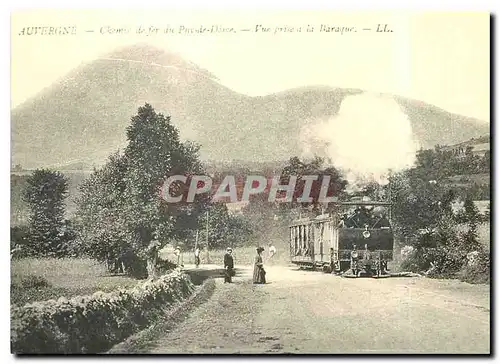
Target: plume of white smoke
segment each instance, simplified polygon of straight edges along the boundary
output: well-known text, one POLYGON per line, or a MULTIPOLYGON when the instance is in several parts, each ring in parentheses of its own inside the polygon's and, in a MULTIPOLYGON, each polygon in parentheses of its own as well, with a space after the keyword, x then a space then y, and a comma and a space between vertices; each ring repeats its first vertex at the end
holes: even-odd
POLYGON ((346 97, 341 104, 337 115, 325 120, 314 120, 303 128, 301 132, 301 144, 303 148, 303 157, 309 157, 315 155, 321 156, 336 167, 344 170, 347 179, 351 185, 362 185, 369 181, 375 181, 385 185, 389 173, 399 171, 413 165, 418 145, 412 132, 411 124, 407 116, 391 96, 364 93, 346 97))

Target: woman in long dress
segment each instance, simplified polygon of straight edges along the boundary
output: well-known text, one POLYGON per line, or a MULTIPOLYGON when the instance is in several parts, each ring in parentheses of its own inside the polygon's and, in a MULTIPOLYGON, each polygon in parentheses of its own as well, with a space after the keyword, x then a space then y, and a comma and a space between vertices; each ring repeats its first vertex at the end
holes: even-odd
POLYGON ((255 259, 253 277, 253 283, 256 284, 265 284, 266 280, 265 275, 266 273, 263 267, 263 262, 261 254, 264 250, 264 248, 260 247, 258 248, 257 249, 257 255, 255 259))

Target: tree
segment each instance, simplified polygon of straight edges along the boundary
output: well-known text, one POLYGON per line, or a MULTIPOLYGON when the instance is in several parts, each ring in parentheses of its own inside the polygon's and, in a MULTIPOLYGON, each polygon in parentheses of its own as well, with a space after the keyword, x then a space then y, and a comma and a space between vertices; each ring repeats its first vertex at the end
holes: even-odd
POLYGON ((29 217, 28 221, 29 235, 29 245, 28 249, 33 253, 52 256, 61 256, 65 254, 67 249, 64 239, 64 221, 65 205, 64 201, 68 193, 68 181, 66 177, 59 172, 46 169, 37 169, 27 178, 26 186, 23 192, 23 199, 29 207, 29 217))
POLYGON ((445 187, 426 178, 421 178, 418 173, 408 170, 393 175, 390 180, 392 211, 392 215, 396 231, 406 236, 414 236, 421 230, 433 230, 439 221, 441 214, 445 212, 446 206, 443 202, 448 192, 445 187))
POLYGON ((341 173, 334 166, 324 167, 324 158, 316 157, 310 162, 301 161, 298 157, 292 157, 283 169, 281 175, 281 184, 289 184, 291 176, 296 176, 297 180, 294 191, 292 203, 286 205, 290 208, 300 206, 305 207, 312 206, 314 210, 318 210, 320 202, 319 199, 323 178, 330 177, 327 194, 328 198, 334 196, 340 198, 347 185, 347 181, 343 179, 341 173), (306 183, 301 177, 310 175, 319 177, 312 183, 311 191, 307 197, 311 197, 313 202, 299 202, 297 201, 303 194, 306 183))
POLYGON ((251 232, 248 236, 251 240, 256 240, 259 246, 261 241, 269 241, 277 228, 278 228, 280 221, 275 221, 274 218, 280 211, 276 204, 268 202, 268 198, 267 194, 263 193, 262 194, 250 195, 249 202, 242 210, 243 218, 248 225, 251 232))
POLYGON ((480 168, 479 172, 482 173, 490 173, 491 165, 490 167, 491 161, 491 154, 489 149, 488 151, 486 151, 483 157, 480 161, 480 168))
POLYGON ((433 274, 444 274, 449 275, 457 273, 466 263, 467 253, 480 249, 477 231, 477 226, 481 219, 477 208, 472 201, 471 189, 463 190, 447 183, 447 177, 458 174, 469 173, 475 173, 477 165, 476 159, 469 148, 464 159, 453 158, 448 152, 436 147, 436 150, 420 151, 417 156, 417 162, 415 167, 391 176, 392 217, 395 230, 402 235, 413 237, 412 241, 413 251, 409 258, 403 262, 403 269, 420 270, 431 269, 433 274))
POLYGON ((246 246, 250 243, 253 236, 253 232, 250 223, 241 215, 229 215, 229 228, 227 240, 229 243, 228 245, 233 247, 242 246, 246 246))
POLYGON ((126 179, 127 165, 125 158, 116 152, 109 159, 104 167, 95 171, 84 181, 80 187, 81 194, 77 201, 76 221, 78 225, 78 241, 81 252, 87 254, 100 261, 107 261, 109 270, 117 272, 119 263, 123 262, 130 273, 140 276, 142 272, 133 265, 133 250, 127 224, 127 217, 124 207, 127 203, 125 194, 127 189, 126 179), (116 269, 111 267, 112 262, 117 264, 116 269))
POLYGON ((156 112, 149 104, 145 104, 132 119, 127 131, 128 144, 122 154, 116 153, 101 170, 97 170, 82 187, 77 215, 80 228, 81 241, 96 258, 103 260, 109 257, 124 256, 133 262, 146 262, 147 277, 155 277, 158 252, 166 243, 186 233, 186 229, 196 229, 196 215, 202 212, 205 201, 201 196, 192 205, 167 203, 161 196, 161 190, 165 181, 170 175, 189 174, 202 174, 202 169, 198 157, 198 147, 191 143, 181 143, 177 129, 170 123, 170 118, 156 112))
POLYGON ((234 247, 243 243, 251 236, 250 226, 244 218, 237 216, 233 216, 229 214, 226 204, 218 202, 210 204, 205 214, 200 215, 199 221, 200 233, 200 244, 204 245, 206 241, 206 236, 207 216, 208 218, 208 244, 210 249, 219 248, 224 248, 228 246, 234 247))

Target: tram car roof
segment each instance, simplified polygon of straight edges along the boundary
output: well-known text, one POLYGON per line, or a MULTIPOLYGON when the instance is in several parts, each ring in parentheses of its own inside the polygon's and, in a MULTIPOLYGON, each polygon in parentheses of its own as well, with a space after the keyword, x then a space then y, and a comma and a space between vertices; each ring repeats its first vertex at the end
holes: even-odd
POLYGON ((332 202, 333 205, 348 206, 389 206, 393 204, 389 202, 379 201, 345 201, 343 202, 332 202))
MULTIPOLYGON (((344 201, 332 202, 333 205, 341 207, 344 206, 391 206, 393 203, 382 201, 364 201, 358 200, 360 201, 344 201)), ((315 217, 306 217, 293 220, 289 227, 307 224, 313 222, 318 222, 325 221, 334 220, 334 217, 328 214, 323 214, 315 217)))

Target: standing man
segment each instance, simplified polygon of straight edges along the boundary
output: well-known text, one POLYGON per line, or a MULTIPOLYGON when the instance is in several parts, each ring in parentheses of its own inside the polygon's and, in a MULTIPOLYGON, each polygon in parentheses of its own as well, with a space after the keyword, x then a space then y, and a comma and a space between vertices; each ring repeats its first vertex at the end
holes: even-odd
POLYGON ((195 249, 194 253, 195 259, 195 264, 196 268, 198 268, 200 263, 200 250, 198 246, 195 249))
POLYGON ((371 260, 371 255, 368 248, 368 244, 365 244, 364 259, 364 260, 368 261, 371 260))
POLYGON ((337 258, 335 253, 334 248, 330 248, 330 265, 331 273, 334 274, 335 274, 336 269, 337 259, 335 258, 337 258))
POLYGON ((363 264, 364 268, 368 271, 371 271, 373 267, 372 268, 371 254, 368 248, 368 244, 365 244, 365 250, 363 256, 364 261, 363 264))
POLYGON ((351 253, 351 269, 354 275, 357 276, 358 270, 358 258, 357 246, 355 245, 353 245, 353 249, 351 253))
POLYGON ((232 255, 232 250, 229 246, 226 250, 226 254, 224 256, 224 269, 225 267, 224 283, 232 283, 232 277, 234 274, 234 270, 233 272, 234 266, 234 261, 232 255))
POLYGON ((182 266, 181 251, 180 247, 178 246, 177 246, 174 252, 174 253, 177 258, 177 265, 178 267, 182 266))

